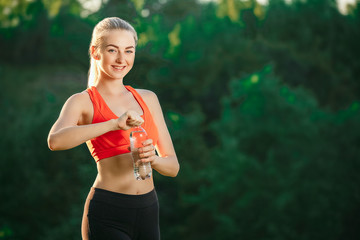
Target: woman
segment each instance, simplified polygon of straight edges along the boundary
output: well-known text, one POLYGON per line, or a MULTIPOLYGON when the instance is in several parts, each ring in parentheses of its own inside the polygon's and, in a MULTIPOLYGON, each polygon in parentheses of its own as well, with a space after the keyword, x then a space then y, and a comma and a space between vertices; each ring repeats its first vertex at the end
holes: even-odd
POLYGON ((156 94, 148 90, 137 90, 123 84, 123 79, 133 66, 137 41, 137 34, 133 27, 125 21, 119 18, 114 17, 104 19, 95 26, 89 50, 91 60, 89 74, 89 87, 85 91, 73 95, 65 103, 57 120, 51 129, 48 138, 48 145, 51 150, 64 150, 72 148, 86 142, 89 149, 97 164, 98 174, 87 198, 84 209, 82 228, 83 239, 103 239, 108 240, 117 239, 160 239, 158 215, 158 201, 152 177, 145 180, 136 180, 133 171, 133 159, 132 154, 138 154, 142 162, 150 162, 153 169, 163 175, 175 177, 179 170, 179 165, 173 145, 156 94), (141 126, 148 132, 148 138, 136 153, 131 153, 129 149, 129 136, 132 127, 141 126))

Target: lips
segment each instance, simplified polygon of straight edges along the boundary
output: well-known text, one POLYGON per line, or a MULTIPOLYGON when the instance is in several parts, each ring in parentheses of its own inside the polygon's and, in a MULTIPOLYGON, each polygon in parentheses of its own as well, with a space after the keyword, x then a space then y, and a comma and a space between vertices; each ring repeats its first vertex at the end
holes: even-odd
POLYGON ((126 66, 122 66, 112 65, 113 68, 118 71, 122 71, 126 66))

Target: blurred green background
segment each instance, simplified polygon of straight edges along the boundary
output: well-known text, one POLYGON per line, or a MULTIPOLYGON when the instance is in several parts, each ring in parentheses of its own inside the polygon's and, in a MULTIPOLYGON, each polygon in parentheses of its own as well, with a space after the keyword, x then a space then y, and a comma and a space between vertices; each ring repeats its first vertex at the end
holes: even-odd
POLYGON ((159 97, 181 166, 180 174, 175 178, 168 178, 155 173, 155 182, 159 197, 162 239, 199 240, 217 239, 276 240, 343 240, 360 239, 360 12, 359 0, 340 12, 334 0, 291 1, 271 0, 266 4, 260 4, 253 0, 229 0, 207 1, 185 0, 93 0, 0 0, 0 78, 2 89, 0 95, 1 123, 0 153, 0 240, 21 239, 49 240, 80 239, 80 227, 84 201, 96 175, 96 165, 85 145, 67 151, 51 152, 47 147, 47 135, 68 96, 86 89, 89 57, 87 52, 93 26, 104 17, 117 16, 129 21, 137 30, 140 39, 134 68, 125 79, 125 84, 154 91, 159 97))

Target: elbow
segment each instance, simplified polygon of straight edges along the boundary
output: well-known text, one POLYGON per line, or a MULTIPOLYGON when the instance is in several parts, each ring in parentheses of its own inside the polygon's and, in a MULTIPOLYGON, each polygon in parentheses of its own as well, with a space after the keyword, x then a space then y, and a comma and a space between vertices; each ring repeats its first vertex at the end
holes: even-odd
POLYGON ((170 177, 176 177, 178 175, 180 168, 180 166, 178 162, 177 165, 174 171, 171 175, 170 177))
POLYGON ((49 149, 52 151, 62 150, 59 147, 57 142, 59 142, 55 139, 57 138, 51 134, 48 137, 47 141, 49 149))

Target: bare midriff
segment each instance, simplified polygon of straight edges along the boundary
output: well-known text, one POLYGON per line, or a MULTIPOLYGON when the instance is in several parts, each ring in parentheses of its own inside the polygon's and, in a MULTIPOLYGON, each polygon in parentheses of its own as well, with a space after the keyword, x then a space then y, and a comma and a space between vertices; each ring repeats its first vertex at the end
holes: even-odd
POLYGON ((149 192, 154 189, 153 177, 149 178, 145 180, 136 180, 134 174, 133 163, 133 159, 131 153, 127 153, 103 159, 97 162, 98 174, 92 188, 99 188, 111 191, 125 194, 134 195, 144 194, 149 192))

